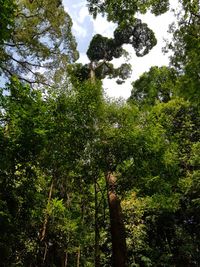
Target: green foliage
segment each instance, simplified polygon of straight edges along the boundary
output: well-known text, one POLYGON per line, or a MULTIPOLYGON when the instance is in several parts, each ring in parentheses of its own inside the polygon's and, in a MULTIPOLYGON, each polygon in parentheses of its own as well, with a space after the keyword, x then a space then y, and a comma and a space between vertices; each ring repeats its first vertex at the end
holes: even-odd
POLYGON ((138 105, 145 106, 153 105, 157 103, 158 102, 167 102, 176 95, 176 91, 177 75, 176 71, 172 68, 169 68, 164 66, 159 68, 157 67, 151 67, 149 71, 150 72, 145 72, 139 79, 133 82, 133 87, 129 101, 130 101, 138 105))
MULTIPOLYGON (((117 179, 115 190, 121 200, 126 230, 128 266, 145 266, 166 267, 199 266, 200 195, 199 144, 200 117, 198 105, 199 73, 198 62, 199 34, 198 36, 199 6, 197 1, 182 1, 183 12, 180 16, 179 27, 174 33, 174 68, 164 67, 153 67, 133 83, 132 95, 127 103, 121 100, 113 101, 103 98, 102 85, 98 79, 120 77, 119 84, 130 75, 130 64, 124 64, 116 69, 109 61, 124 55, 123 44, 132 44, 138 56, 146 55, 156 42, 153 33, 146 25, 134 17, 136 12, 144 13, 149 9, 156 14, 164 13, 168 7, 168 1, 137 1, 137 4, 130 1, 88 1, 90 10, 93 15, 100 13, 106 14, 109 20, 117 22, 118 26, 111 39, 97 35, 93 39, 88 50, 88 56, 92 62, 88 65, 68 64, 74 60, 76 55, 74 39, 71 33, 71 20, 64 11, 60 1, 18 1, 16 11, 4 1, 6 20, 1 21, 6 24, 0 31, 2 59, 0 65, 3 73, 5 66, 11 68, 14 75, 18 62, 11 66, 9 56, 14 56, 13 51, 19 52, 20 59, 31 59, 33 64, 43 61, 50 67, 57 67, 56 71, 52 69, 55 83, 52 89, 34 89, 22 83, 14 76, 0 93, 0 256, 1 266, 65 266, 94 266, 95 251, 98 251, 100 267, 112 266, 112 251, 109 212, 107 201, 105 174, 109 171, 113 172, 117 179), (48 36, 52 40, 51 47, 42 41, 48 36), (91 70, 95 72, 96 80, 91 81, 91 70), (12 14, 15 31, 15 36, 12 27, 12 14), (13 44, 16 49, 6 49, 13 44), (55 86, 63 78, 61 86, 55 86), (65 50, 63 55, 60 51, 61 46, 65 50)), ((23 66, 23 75, 28 73, 23 66)))
POLYGON ((120 173, 120 186, 121 190, 130 190, 130 196, 125 198, 124 202, 126 213, 128 240, 128 247, 132 253, 130 251, 130 261, 136 264, 132 266, 170 266, 195 265, 199 260, 196 254, 199 224, 198 207, 199 174, 198 159, 199 134, 197 129, 199 129, 198 110, 188 102, 178 98, 165 103, 159 103, 150 109, 145 121, 140 126, 141 130, 139 135, 136 140, 141 137, 137 153, 132 152, 132 158, 119 166, 118 170, 120 173), (183 253, 186 249, 187 253, 183 253))
POLYGON ((0 24, 0 46, 2 46, 3 42, 9 39, 10 35, 12 31, 12 28, 14 24, 14 15, 16 6, 15 5, 13 1, 14 0, 1 0, 0 3, 1 10, 0 11, 0 19, 1 17, 0 24))
POLYGON ((38 159, 45 141, 44 122, 44 106, 40 91, 33 91, 27 86, 22 85, 15 78, 7 87, 7 95, 1 95, 1 146, 2 156, 0 162, 0 182, 1 212, 1 239, 0 245, 1 255, 1 263, 5 266, 12 266, 18 258, 20 263, 25 262, 37 248, 37 231, 41 218, 42 206, 44 203, 44 196, 42 187, 46 185, 44 178, 38 168, 38 159), (36 214, 39 221, 33 220, 36 214))
POLYGON ((172 42, 167 44, 167 48, 173 51, 173 55, 171 57, 171 62, 174 66, 180 73, 179 94, 187 99, 191 100, 197 104, 199 104, 199 73, 200 69, 199 62, 200 62, 199 55, 199 51, 200 39, 199 35, 200 27, 200 9, 198 1, 180 1, 181 5, 181 10, 177 16, 177 27, 173 26, 171 28, 171 33, 173 34, 173 38, 172 42))
POLYGON ((0 194, 1 222, 1 262, 5 265, 20 264, 26 267, 33 263, 35 266, 58 265, 64 262, 67 253, 69 264, 75 265, 75 257, 79 248, 84 255, 81 260, 91 266, 93 260, 90 252, 94 242, 94 236, 92 228, 93 220, 93 206, 85 204, 93 201, 92 189, 87 186, 93 181, 92 174, 87 174, 90 163, 88 159, 90 152, 89 141, 97 137, 97 125, 102 113, 101 109, 102 95, 100 83, 94 85, 89 82, 80 84, 76 83, 76 87, 69 88, 64 92, 51 91, 45 96, 40 92, 20 83, 17 79, 13 79, 11 84, 7 86, 7 95, 1 95, 1 138, 0 142, 3 155, 0 162, 1 172, 0 194), (40 232, 46 219, 47 223, 44 239, 40 240, 40 232), (49 188, 53 180, 52 197, 48 202, 49 188), (15 232, 15 236, 9 235, 15 232))
POLYGON ((137 56, 144 56, 155 46, 157 42, 154 35, 153 31, 148 28, 147 24, 143 23, 139 19, 135 19, 132 25, 125 23, 120 24, 117 28, 114 33, 114 39, 110 38, 104 37, 98 34, 94 36, 90 44, 87 54, 90 60, 93 61, 105 60, 110 61, 114 58, 118 58, 122 56, 123 52, 122 45, 125 44, 131 44, 135 50, 137 56))
POLYGON ((169 2, 168 0, 162 1, 158 0, 136 1, 138 2, 133 1, 123 0, 117 1, 117 2, 113 0, 109 1, 87 0, 88 4, 89 12, 96 18, 97 14, 102 13, 100 14, 106 15, 109 21, 115 21, 113 22, 121 23, 122 21, 133 22, 136 13, 138 12, 143 14, 150 10, 153 14, 158 15, 164 13, 168 10, 169 6, 169 2))
POLYGON ((103 59, 109 61, 111 61, 114 57, 117 58, 118 58, 123 55, 122 54, 123 50, 121 46, 117 46, 114 39, 101 36, 100 34, 96 34, 90 43, 87 53, 88 57, 91 61, 95 61, 96 60, 98 61, 103 59))
POLYGON ((106 77, 113 78, 119 77, 116 83, 122 84, 126 78, 130 77, 131 72, 131 68, 130 64, 123 64, 118 68, 114 68, 113 64, 107 63, 115 58, 118 58, 127 55, 127 51, 123 49, 123 44, 131 44, 135 50, 137 56, 143 56, 149 53, 149 52, 157 43, 156 39, 152 30, 148 28, 147 24, 143 23, 139 19, 135 19, 132 24, 124 22, 120 24, 114 32, 114 38, 110 38, 104 37, 99 34, 96 34, 91 41, 89 47, 87 51, 87 55, 91 62, 91 64, 87 66, 82 66, 80 74, 77 76, 83 80, 88 72, 90 75, 92 70, 96 77, 102 79, 106 77))
MULTIPOLYGON (((17 1, 16 6, 16 11, 12 14, 13 26, 6 41, 1 44, 0 62, 0 70, 1 74, 9 78, 16 74, 20 80, 33 84, 45 84, 52 85, 55 79, 59 82, 63 79, 63 75, 66 71, 66 65, 71 62, 77 59, 76 42, 71 32, 72 22, 68 14, 65 12, 63 7, 59 0, 55 1, 44 0, 36 1, 17 1)), ((7 0, 5 3, 5 8, 8 7, 7 0)), ((10 5, 9 10, 12 9, 12 5, 10 5)))
POLYGON ((116 30, 115 29, 114 35, 117 45, 130 44, 132 45, 136 52, 137 56, 141 57, 149 53, 150 50, 155 46, 157 42, 153 32, 152 30, 148 28, 147 24, 143 23, 142 23, 140 19, 135 19, 131 24, 126 22, 122 22, 116 30))

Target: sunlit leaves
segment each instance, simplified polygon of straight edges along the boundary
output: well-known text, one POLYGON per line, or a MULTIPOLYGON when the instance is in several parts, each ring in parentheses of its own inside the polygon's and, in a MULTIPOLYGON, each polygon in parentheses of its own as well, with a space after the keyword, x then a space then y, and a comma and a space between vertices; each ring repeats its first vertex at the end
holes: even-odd
POLYGON ((167 45, 168 49, 172 50, 173 54, 171 57, 171 62, 175 68, 179 71, 180 75, 178 87, 180 95, 194 102, 198 105, 199 103, 199 90, 200 80, 199 76, 200 70, 199 61, 200 63, 199 54, 200 38, 199 34, 200 30, 200 7, 198 1, 181 1, 181 9, 177 17, 177 27, 171 27, 171 33, 173 34, 173 38, 172 42, 167 45))
POLYGON ((150 0, 140 1, 142 0, 136 1, 120 0, 116 2, 112 0, 108 1, 88 0, 87 0, 88 4, 89 12, 95 17, 100 13, 107 16, 107 17, 109 21, 115 21, 113 22, 121 23, 122 21, 133 22, 135 15, 137 12, 141 13, 145 13, 150 9, 153 14, 158 15, 165 13, 169 8, 169 1, 167 0, 163 1, 159 0, 150 0))
POLYGON ((132 92, 130 97, 129 100, 136 104, 146 106, 150 105, 154 105, 157 102, 167 102, 176 95, 176 90, 177 76, 178 76, 176 72, 173 68, 169 68, 164 66, 159 68, 157 67, 151 67, 151 69, 147 72, 143 73, 141 77, 132 84, 133 86, 132 92))
POLYGON ((13 27, 6 42, 2 43, 0 56, 1 60, 0 69, 2 74, 8 78, 16 74, 22 81, 27 82, 33 85, 38 84, 52 85, 54 81, 54 74, 57 82, 61 82, 58 78, 58 70, 65 74, 67 64, 77 59, 78 55, 76 48, 76 43, 71 31, 72 23, 71 19, 68 14, 64 11, 64 8, 59 1, 50 1, 46 0, 34 1, 31 3, 28 1, 17 1, 16 10, 13 16, 13 27))

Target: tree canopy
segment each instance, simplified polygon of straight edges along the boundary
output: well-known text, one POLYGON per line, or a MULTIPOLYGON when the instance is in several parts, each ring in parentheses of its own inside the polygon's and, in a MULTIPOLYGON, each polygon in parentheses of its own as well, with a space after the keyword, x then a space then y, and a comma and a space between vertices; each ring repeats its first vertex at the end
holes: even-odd
POLYGON ((197 104, 199 104, 199 90, 196 89, 199 87, 199 74, 200 70, 199 61, 199 45, 200 39, 199 34, 200 26, 200 8, 199 1, 180 1, 182 8, 180 14, 176 14, 177 18, 177 27, 172 25, 171 30, 173 34, 173 38, 172 42, 168 43, 167 48, 173 51, 173 55, 171 58, 171 62, 174 67, 180 72, 180 86, 179 90, 183 97, 189 98, 193 98, 193 101, 197 101, 197 104))
POLYGON ((57 1, 42 0, 32 1, 27 0, 25 1, 17 1, 15 5, 15 11, 12 7, 12 4, 7 3, 8 1, 4 2, 2 13, 8 18, 8 22, 3 19, 1 23, 10 23, 9 18, 9 13, 12 20, 12 31, 9 30, 9 36, 5 34, 6 38, 2 38, 0 46, 1 51, 0 58, 0 74, 9 78, 15 75, 21 80, 29 83, 33 85, 42 83, 48 85, 50 85, 57 80, 59 82, 64 74, 67 64, 77 59, 78 55, 76 48, 76 43, 71 31, 72 23, 70 16, 65 12, 62 4, 59 0, 57 1))
POLYGON ((7 84, 0 89, 0 263, 1 267, 66 267, 70 266, 105 267, 188 267, 200 265, 199 251, 200 243, 200 158, 199 154, 200 148, 199 70, 199 1, 180 1, 182 8, 179 15, 176 19, 177 27, 170 27, 174 38, 165 48, 172 49, 171 66, 153 66, 132 83, 131 97, 127 101, 120 99, 110 99, 104 95, 102 80, 105 76, 119 78, 119 84, 127 78, 131 71, 131 66, 125 62, 119 68, 115 68, 111 61, 126 54, 123 44, 132 44, 137 56, 145 56, 156 43, 154 34, 145 23, 135 17, 137 12, 142 13, 150 11, 157 15, 169 9, 169 1, 111 1, 88 1, 89 12, 95 16, 99 13, 106 15, 108 19, 117 23, 117 27, 113 34, 113 39, 96 34, 92 39, 87 52, 90 63, 86 65, 74 62, 77 57, 76 43, 71 30, 72 22, 60 1, 39 0, 11 1, 0 1, 0 74, 7 77, 7 84))
POLYGON ((108 20, 116 22, 120 24, 122 21, 126 21, 130 23, 134 22, 136 12, 143 14, 150 10, 153 14, 158 15, 165 13, 169 8, 169 1, 167 0, 162 1, 160 0, 156 0, 150 1, 152 0, 141 1, 143 0, 136 1, 130 0, 132 1, 124 0, 117 1, 111 0, 109 1, 87 0, 88 4, 89 12, 95 17, 100 13, 107 16, 108 20))

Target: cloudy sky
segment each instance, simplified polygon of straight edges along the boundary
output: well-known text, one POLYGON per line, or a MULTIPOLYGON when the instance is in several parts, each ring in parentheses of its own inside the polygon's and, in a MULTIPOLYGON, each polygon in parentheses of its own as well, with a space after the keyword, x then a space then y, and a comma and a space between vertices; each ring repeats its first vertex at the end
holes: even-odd
MULTIPOLYGON (((169 12, 161 16, 156 17, 149 13, 141 17, 144 23, 145 21, 149 26, 155 33, 158 42, 156 46, 151 50, 149 54, 141 58, 136 57, 134 51, 131 47, 127 46, 125 47, 129 52, 131 56, 130 62, 128 62, 132 64, 132 77, 127 80, 125 84, 119 86, 113 80, 105 79, 104 84, 105 92, 112 97, 120 97, 129 98, 131 91, 131 82, 139 77, 143 72, 148 71, 151 66, 157 66, 168 65, 168 55, 162 55, 162 48, 165 44, 163 39, 170 38, 167 32, 168 26, 173 21, 173 12, 169 12)), ((98 33, 104 36, 111 37, 113 36, 113 32, 116 26, 116 25, 112 23, 108 23, 105 18, 98 16, 95 21, 88 13, 86 5, 86 0, 63 0, 63 3, 66 10, 72 18, 73 22, 73 32, 76 38, 78 44, 78 48, 80 55, 79 61, 83 63, 87 63, 88 61, 86 54, 87 49, 92 36, 98 33)), ((114 60, 117 66, 123 62, 123 59, 114 60)), ((172 0, 173 4, 177 1, 172 0)))

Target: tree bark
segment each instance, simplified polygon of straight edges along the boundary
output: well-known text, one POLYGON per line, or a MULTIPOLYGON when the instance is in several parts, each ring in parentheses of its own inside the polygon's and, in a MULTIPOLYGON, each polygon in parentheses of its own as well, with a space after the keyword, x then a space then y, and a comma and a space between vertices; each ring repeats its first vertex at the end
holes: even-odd
POLYGON ((79 246, 77 253, 77 267, 80 267, 80 263, 81 251, 79 246))
MULTIPOLYGON (((40 241, 43 241, 45 237, 46 233, 46 229, 48 221, 48 217, 49 217, 47 212, 46 212, 44 221, 40 237, 40 241)), ((49 192, 47 206, 47 208, 51 200, 53 188, 54 183, 53 182, 53 178, 52 180, 49 192)))
POLYGON ((65 256, 64 267, 67 267, 68 263, 68 253, 66 251, 65 256))
POLYGON ((93 62, 90 62, 90 66, 89 64, 90 70, 90 80, 92 84, 95 84, 96 78, 94 64, 93 62))
POLYGON ((115 175, 111 172, 106 173, 107 193, 108 199, 110 218, 111 235, 112 241, 112 266, 115 267, 126 267, 127 265, 127 252, 126 245, 125 228, 123 220, 122 211, 119 198, 118 197, 116 193, 116 179, 115 175))
POLYGON ((98 196, 97 183, 96 178, 94 182, 95 196, 95 267, 100 267, 100 250, 99 246, 100 236, 99 232, 98 215, 98 196))

